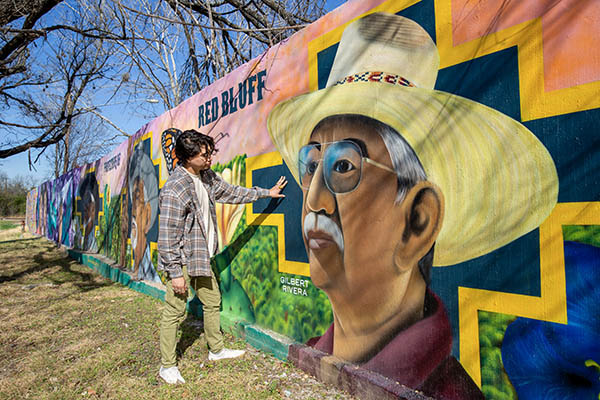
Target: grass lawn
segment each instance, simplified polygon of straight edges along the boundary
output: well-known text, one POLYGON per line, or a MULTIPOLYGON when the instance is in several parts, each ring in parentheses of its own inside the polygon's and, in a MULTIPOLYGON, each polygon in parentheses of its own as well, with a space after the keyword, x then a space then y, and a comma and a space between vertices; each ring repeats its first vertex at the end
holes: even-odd
POLYGON ((4 220, 0 220, 0 230, 6 230, 14 228, 18 227, 17 226, 17 224, 13 223, 14 222, 4 220))
POLYGON ((157 375, 160 359, 158 343, 161 301, 133 291, 96 274, 92 270, 73 261, 46 239, 37 238, 0 242, 0 356, 0 399, 280 399, 353 399, 348 394, 323 384, 287 363, 255 350, 239 339, 226 335, 226 346, 233 348, 245 348, 248 353, 239 359, 211 362, 207 360, 207 346, 198 320, 189 318, 183 325, 179 351, 179 368, 187 382, 183 385, 172 386, 164 384, 157 375))

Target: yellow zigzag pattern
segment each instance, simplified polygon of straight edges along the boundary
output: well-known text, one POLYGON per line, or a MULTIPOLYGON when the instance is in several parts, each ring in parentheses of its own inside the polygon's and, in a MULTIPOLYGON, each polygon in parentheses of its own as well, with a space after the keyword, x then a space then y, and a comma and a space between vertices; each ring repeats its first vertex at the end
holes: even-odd
MULTIPOLYGON (((259 225, 272 225, 277 227, 278 253, 278 260, 279 272, 305 276, 310 276, 308 263, 306 263, 286 260, 284 214, 267 214, 266 216, 253 213, 252 204, 246 204, 247 225, 255 225, 259 224, 256 220, 260 216, 265 218, 259 225)), ((252 171, 283 164, 283 161, 278 151, 268 153, 246 159, 246 186, 250 187, 254 186, 252 180, 252 171)))
MULTIPOLYGON (((440 55, 440 69, 464 62, 514 46, 518 46, 518 63, 521 118, 525 121, 592 109, 600 107, 600 82, 593 82, 568 88, 545 92, 544 87, 544 71, 542 41, 542 28, 541 19, 537 18, 491 34, 475 40, 455 46, 452 43, 452 0, 436 0, 435 4, 436 36, 437 44, 440 55)), ((318 71, 317 56, 319 52, 339 42, 344 29, 349 23, 370 13, 382 11, 396 13, 417 3, 422 0, 408 0, 404 1, 390 0, 372 9, 367 13, 358 16, 308 43, 309 71, 309 87, 311 91, 318 90, 318 71)))
POLYGON ((600 82, 594 82, 548 92, 544 91, 544 65, 542 45, 542 27, 541 18, 536 18, 478 39, 455 46, 451 43, 453 30, 451 8, 452 4, 451 0, 436 0, 435 4, 436 30, 437 44, 441 61, 440 68, 444 68, 505 49, 514 46, 518 46, 518 61, 519 83, 521 117, 523 121, 531 120, 592 109, 600 107, 600 82))
MULTIPOLYGON (((478 310, 502 313, 560 323, 567 323, 563 236, 562 225, 589 225, 600 224, 600 202, 588 203, 562 203, 557 205, 550 216, 540 227, 540 274, 541 296, 536 297, 459 287, 458 296, 459 308, 460 354, 461 362, 477 384, 481 386, 480 352, 478 325, 478 310)), ((541 19, 537 18, 469 42, 453 46, 452 33, 451 1, 437 0, 435 6, 437 43, 441 61, 441 69, 514 46, 518 46, 518 63, 521 119, 525 121, 596 108, 600 107, 600 81, 549 92, 544 91, 544 75, 541 19)))
POLYGON ((583 202, 579 203, 559 203, 539 229, 540 235, 540 279, 541 293, 539 297, 460 287, 458 292, 460 343, 460 358, 463 365, 477 384, 481 387, 480 351, 478 326, 478 310, 508 314, 523 317, 566 324, 567 320, 565 270, 564 253, 564 244, 562 228, 565 225, 600 225, 600 202, 583 202))

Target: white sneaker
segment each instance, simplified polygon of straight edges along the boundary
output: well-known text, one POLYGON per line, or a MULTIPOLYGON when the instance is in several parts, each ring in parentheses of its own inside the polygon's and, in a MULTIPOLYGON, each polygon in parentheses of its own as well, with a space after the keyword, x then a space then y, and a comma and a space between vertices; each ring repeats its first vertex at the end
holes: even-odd
POLYGON ((211 361, 222 360, 220 359, 236 358, 241 356, 245 354, 245 350, 236 350, 224 348, 222 350, 216 353, 212 353, 210 350, 209 353, 208 359, 211 361))
POLYGON ((177 366, 169 367, 170 368, 165 368, 161 366, 160 368, 159 375, 166 383, 170 384, 185 383, 185 381, 178 370, 177 366))

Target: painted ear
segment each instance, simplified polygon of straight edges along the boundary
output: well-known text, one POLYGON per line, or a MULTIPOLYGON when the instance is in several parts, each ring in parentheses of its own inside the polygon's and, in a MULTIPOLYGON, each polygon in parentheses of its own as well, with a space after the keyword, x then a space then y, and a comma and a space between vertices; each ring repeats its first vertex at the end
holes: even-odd
POLYGON ((421 181, 411 188, 400 206, 403 210, 401 214, 405 220, 403 233, 395 249, 394 259, 396 266, 400 272, 404 272, 416 266, 419 260, 430 250, 438 235, 442 225, 444 210, 444 197, 439 187, 428 181, 421 181))

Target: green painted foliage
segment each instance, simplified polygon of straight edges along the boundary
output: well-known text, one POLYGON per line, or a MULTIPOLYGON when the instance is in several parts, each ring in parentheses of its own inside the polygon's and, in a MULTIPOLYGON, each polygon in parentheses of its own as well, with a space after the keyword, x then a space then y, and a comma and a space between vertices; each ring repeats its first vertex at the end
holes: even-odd
POLYGON ((563 226, 563 237, 565 241, 573 241, 595 246, 600 248, 600 225, 571 225, 567 226, 563 226))
POLYGON ((121 196, 113 196, 107 201, 108 194, 105 188, 105 195, 103 201, 103 215, 100 215, 98 219, 98 232, 96 235, 96 239, 98 244, 99 252, 114 260, 118 260, 119 258, 121 241, 120 239, 121 223, 121 196))
POLYGON ((496 399, 500 400, 517 399, 517 395, 505 371, 502 363, 501 350, 502 342, 507 326, 516 319, 514 316, 491 312, 479 311, 479 328, 480 350, 482 390, 487 400, 496 399))
POLYGON ((213 164, 211 167, 212 170, 218 173, 220 173, 227 168, 233 169, 234 166, 236 166, 241 163, 242 165, 242 176, 245 176, 245 161, 247 157, 245 154, 241 154, 243 155, 238 155, 233 158, 232 160, 227 163, 223 164, 217 163, 213 164))
MULTIPOLYGON (((245 214, 238 227, 243 231, 238 237, 249 236, 247 241, 231 259, 230 264, 233 276, 239 281, 247 294, 254 309, 256 322, 260 325, 302 342, 323 333, 332 322, 332 314, 329 302, 325 294, 311 283, 306 287, 307 296, 296 295, 289 293, 283 292, 280 281, 282 275, 291 278, 310 279, 306 277, 278 273, 277 228, 272 226, 246 226, 245 214)), ((223 253, 227 253, 228 247, 223 253)))

